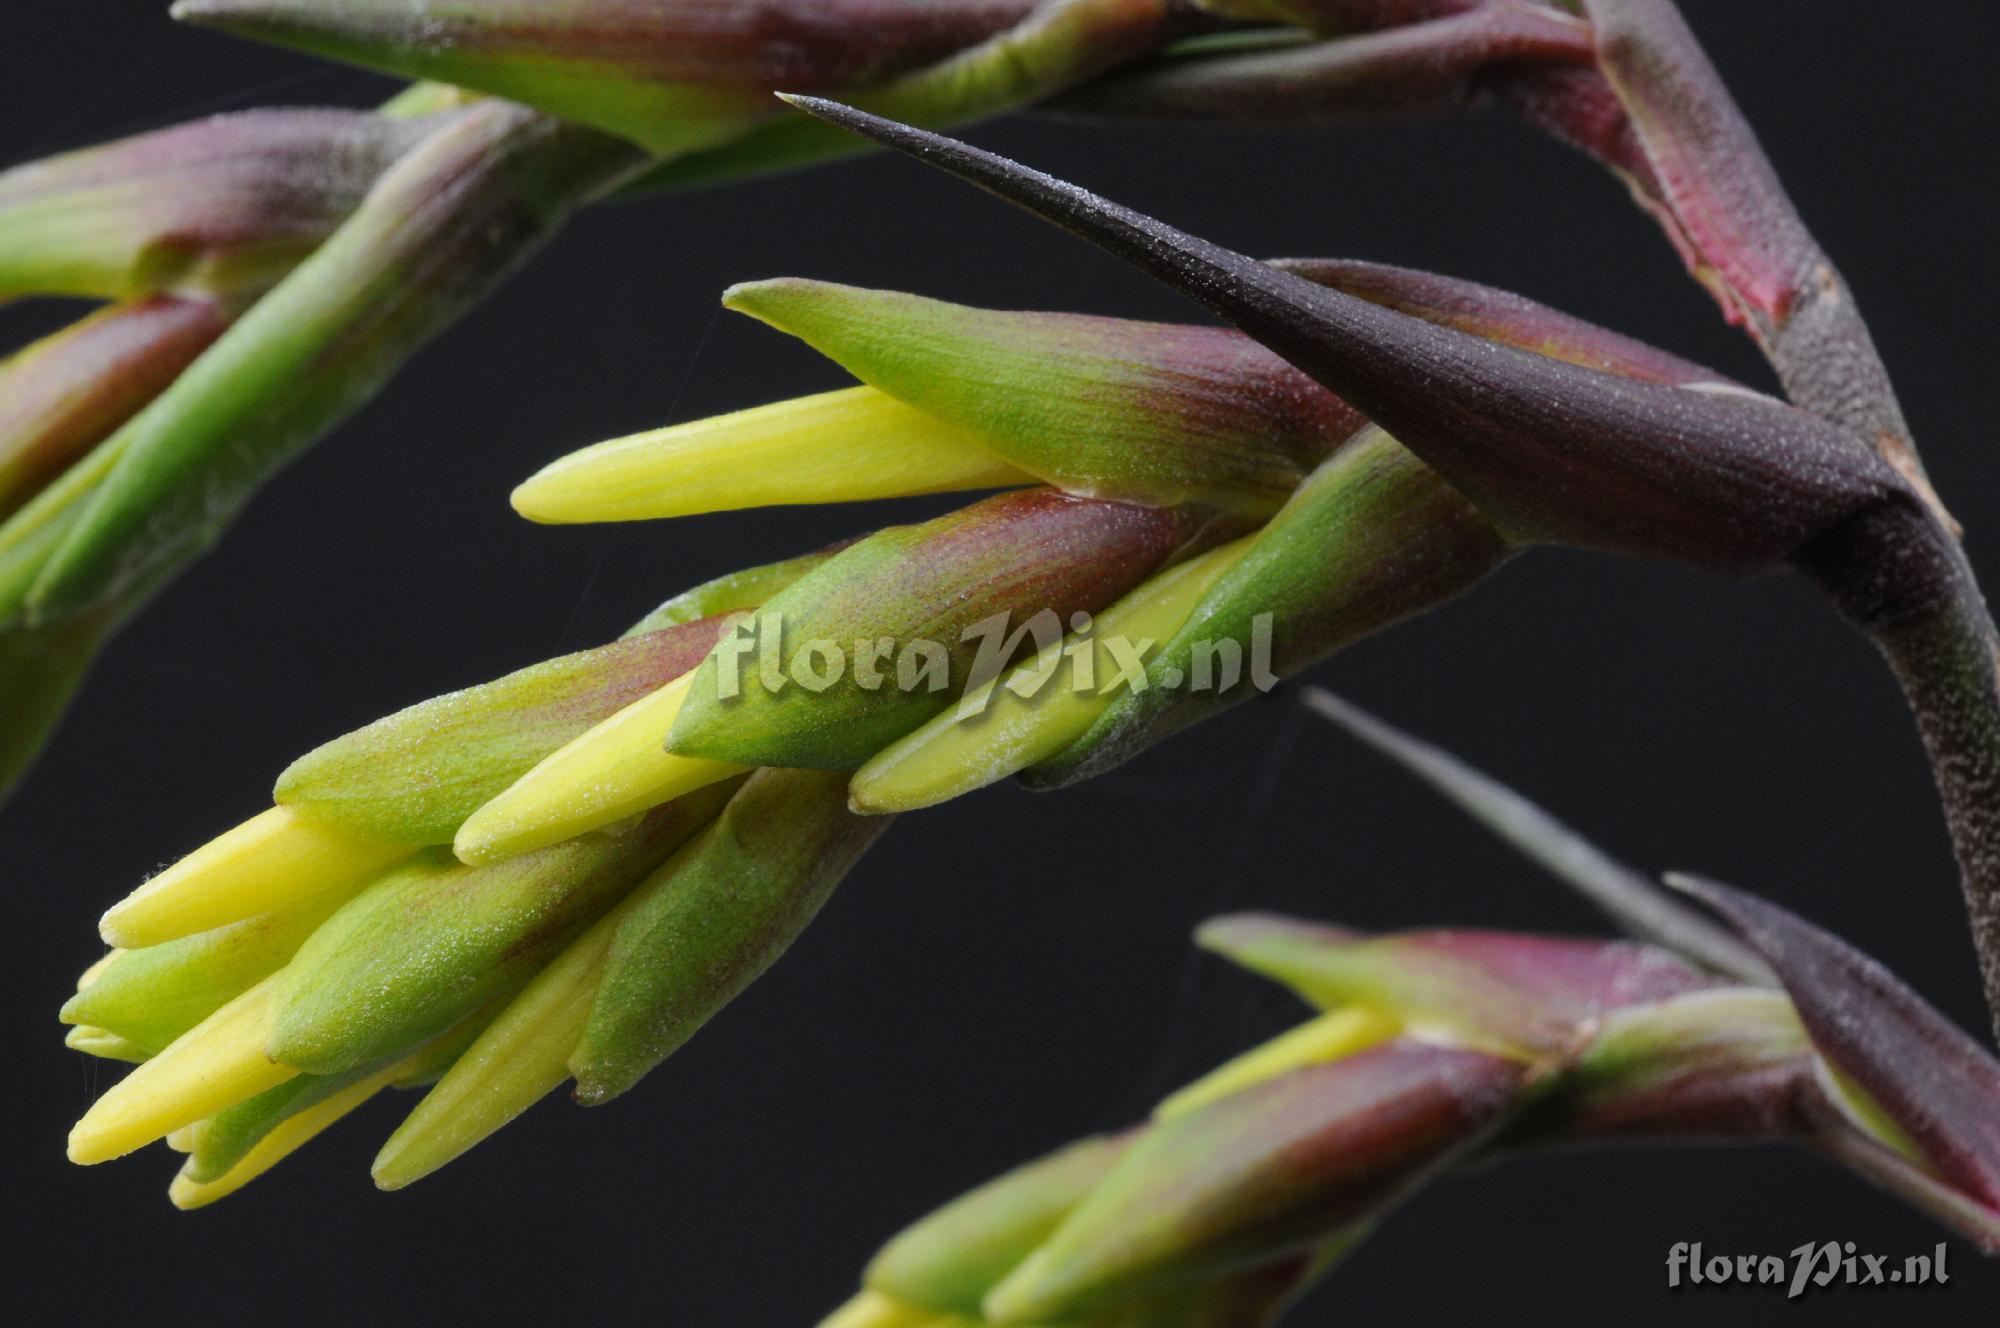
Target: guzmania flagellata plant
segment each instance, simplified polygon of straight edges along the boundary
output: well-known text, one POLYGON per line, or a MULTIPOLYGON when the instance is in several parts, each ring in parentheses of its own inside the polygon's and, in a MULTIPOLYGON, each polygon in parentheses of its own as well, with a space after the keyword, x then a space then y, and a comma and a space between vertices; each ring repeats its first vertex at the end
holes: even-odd
MULTIPOLYGON (((828 159, 875 142, 917 155, 1095 241, 1205 304, 1231 327, 963 308, 913 295, 786 278, 733 286, 724 302, 837 361, 857 386, 598 444, 528 478, 514 504, 537 522, 633 521, 773 505, 969 493, 961 509, 736 573, 674 597, 617 640, 414 706, 310 751, 280 776, 270 809, 185 857, 104 915, 105 955, 62 1011, 75 1047, 138 1065, 78 1122, 70 1156, 94 1164, 163 1139, 188 1155, 171 1194, 187 1207, 226 1196, 385 1088, 429 1088, 375 1163, 387 1189, 428 1176, 565 1082, 590 1106, 627 1093, 783 954, 890 820, 1013 776, 1047 789, 1092 776, 1351 643, 1451 599, 1537 544, 1611 551, 1733 575, 1800 571, 1884 651, 1911 702, 1942 791, 1991 1004, 2000 1012, 2000 699, 1993 624, 1849 292, 1792 208, 1747 126, 1668 0, 787 0, 536 5, 522 0, 181 0, 179 16, 426 81, 375 113, 251 112, 82 153, 0 176, 0 293, 85 294, 110 307, 0 369, 0 679, 12 697, 0 776, 28 758, 100 640, 217 531, 266 473, 351 409, 586 202, 828 159), (1779 373, 1783 399, 1520 297, 1449 277, 1349 260, 1255 261, 929 130, 1033 102, 1074 117, 1278 121, 1466 109, 1495 100, 1612 168, 1779 373)), ((1712 919, 1576 842, 1507 791, 1329 701, 1319 701, 1588 888, 1642 944, 1442 932, 1376 938, 1264 918, 1213 924, 1206 942, 1327 1007, 1326 1015, 1174 1098, 1139 1129, 1079 1146, 969 1196, 893 1242, 837 1325, 1252 1325, 1269 1321, 1395 1202, 1465 1161, 1626 1137, 1789 1138, 1820 1150, 1991 1248, 2000 1229, 2000 1067, 1887 973, 1814 927, 1726 886, 1682 882, 1712 919)))

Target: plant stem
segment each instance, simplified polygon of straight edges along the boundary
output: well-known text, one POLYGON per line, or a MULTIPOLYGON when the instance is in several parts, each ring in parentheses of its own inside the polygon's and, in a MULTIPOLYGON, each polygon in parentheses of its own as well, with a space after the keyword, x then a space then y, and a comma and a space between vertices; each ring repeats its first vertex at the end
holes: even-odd
POLYGON ((1801 218, 1745 117, 1672 0, 1586 0, 1584 10, 1597 32, 1600 69, 1621 102, 1650 170, 1628 177, 1702 280, 1758 343, 1793 403, 1823 418, 1890 465, 1907 483, 1915 501, 1865 512, 1808 547, 1794 559, 1886 656, 1918 723, 1953 838, 1990 1013, 2000 1034, 2000 660, 2000 637, 1951 519, 1928 481, 1887 370, 1849 287, 1801 218))
POLYGON ((1854 520, 1803 551, 1796 561, 1884 654, 1915 716, 1944 809, 1958 864, 1988 1005, 2000 1035, 2000 636, 1961 547, 1933 513, 1913 502, 1881 508, 1854 520))

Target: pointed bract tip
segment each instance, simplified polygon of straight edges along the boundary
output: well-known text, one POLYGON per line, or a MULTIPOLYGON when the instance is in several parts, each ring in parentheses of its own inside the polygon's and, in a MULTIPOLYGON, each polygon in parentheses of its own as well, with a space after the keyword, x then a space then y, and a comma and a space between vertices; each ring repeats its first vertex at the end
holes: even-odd
POLYGON ((1274 913, 1246 912, 1219 916, 1200 923, 1194 934, 1195 943, 1204 950, 1229 958, 1257 952, 1274 939, 1298 943, 1317 943, 1333 946, 1350 945, 1367 939, 1367 933, 1326 923, 1310 922, 1274 913))
POLYGON ((1473 501, 1513 544, 1551 543, 1677 562, 1735 575, 1767 571, 1857 512, 1907 495, 1907 486, 1882 462, 1822 419, 1775 399, 1643 382, 1533 353, 1345 295, 1191 235, 1071 184, 974 146, 834 103, 805 98, 799 108, 948 172, 1121 258, 1227 319, 1374 420, 1473 501))
POLYGON ((1836 936, 1771 901, 1703 877, 1674 872, 1665 878, 1671 887, 1702 902, 1735 928, 1775 971, 1820 1054, 1915 1144, 1938 1177, 1993 1211, 2000 1212, 2000 1065, 1991 1052, 1878 962, 1836 936))

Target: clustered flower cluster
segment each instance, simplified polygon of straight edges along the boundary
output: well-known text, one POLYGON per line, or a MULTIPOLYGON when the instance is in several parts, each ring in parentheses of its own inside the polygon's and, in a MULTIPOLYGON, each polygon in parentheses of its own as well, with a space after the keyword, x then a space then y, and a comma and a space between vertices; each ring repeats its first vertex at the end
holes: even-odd
MULTIPOLYGON (((1936 768, 1994 1005, 2000 995, 2000 700, 1993 625, 1849 295, 1668 0, 748 0, 697 5, 509 0, 181 0, 179 16, 424 80, 376 112, 264 111, 188 125, 0 174, 0 294, 89 295, 106 308, 0 367, 0 780, 25 767, 104 637, 218 533, 263 477, 345 414, 587 202, 825 160, 872 142, 913 153, 1121 255, 1220 314, 1228 328, 977 309, 802 279, 736 285, 724 303, 827 354, 857 386, 602 443, 554 462, 514 494, 537 522, 635 521, 757 506, 979 494, 956 512, 744 570, 676 595, 615 641, 416 705, 308 752, 279 777, 271 808, 180 860, 104 915, 105 955, 62 1011, 73 1047, 137 1064, 75 1127, 70 1156, 97 1163, 163 1139, 187 1156, 171 1195, 191 1207, 228 1195, 385 1088, 427 1088, 374 1167, 386 1189, 428 1176, 566 1082, 591 1106, 630 1091, 781 956, 892 819, 1014 776, 1043 789, 1097 775, 1249 693, 1180 683, 1257 662, 1281 678, 1470 589, 1521 551, 1562 544, 1735 574, 1798 571, 1883 650, 1908 696, 1936 768), (1615 169, 1781 376, 1784 398, 1514 295, 1444 276, 1348 260, 1255 261, 928 130, 1032 103, 1074 117, 1268 120, 1464 108, 1499 100, 1615 169), (787 687, 791 649, 819 641, 888 663, 787 687)), ((984 1187, 891 1242, 835 1325, 1263 1325, 1425 1181, 1475 1157, 1622 1138, 1792 1138, 1820 1150, 1983 1243, 2000 1246, 2000 1065, 1879 967, 1796 917, 1721 885, 1684 883, 1724 926, 1574 843, 1506 790, 1326 699, 1320 703, 1574 876, 1647 945, 1460 932, 1377 937, 1264 917, 1211 923, 1203 943, 1298 990, 1322 1015, 1177 1095, 1137 1129, 1081 1144, 984 1187)))

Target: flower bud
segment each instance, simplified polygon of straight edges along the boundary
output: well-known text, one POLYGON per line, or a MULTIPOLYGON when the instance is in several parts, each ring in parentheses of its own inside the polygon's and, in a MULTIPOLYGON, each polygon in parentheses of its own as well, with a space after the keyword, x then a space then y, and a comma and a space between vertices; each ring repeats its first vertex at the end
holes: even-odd
POLYGON ((35 293, 124 300, 159 292, 202 290, 241 295, 265 288, 318 246, 360 203, 377 178, 439 123, 431 118, 410 119, 341 110, 263 109, 218 116, 17 167, 0 175, 0 299, 35 293))
MULTIPOLYGON (((530 670, 516 678, 552 706, 546 740, 568 739, 557 746, 513 749, 526 762, 493 765, 479 790, 486 798, 456 801, 432 820, 430 832, 449 835, 460 859, 472 864, 494 862, 606 826, 713 783, 745 773, 745 767, 675 757, 664 751, 664 739, 684 698, 700 655, 670 659, 680 669, 663 685, 636 689, 636 700, 617 687, 602 688, 601 667, 610 655, 597 653, 541 676, 530 670)), ((726 615, 754 607, 821 566, 847 543, 810 554, 721 576, 669 599, 628 632, 616 655, 623 661, 634 639, 652 638, 656 645, 713 638, 726 615), (675 636, 668 629, 690 628, 706 619, 698 637, 675 636)), ((493 719, 495 738, 508 747, 524 688, 505 679, 493 692, 466 693, 452 708, 493 719)), ((406 739, 426 746, 429 722, 417 708, 406 739)), ((444 763, 462 762, 465 753, 456 742, 434 754, 444 763)), ((391 804, 409 793, 400 780, 385 791, 391 804)))
POLYGON ((272 808, 202 846, 145 883, 105 913, 99 928, 108 943, 129 948, 150 947, 267 914, 285 913, 325 897, 349 894, 410 854, 408 846, 352 835, 313 816, 285 808, 272 808))
POLYGON ((1388 1010, 1358 1004, 1339 1006, 1235 1058, 1163 1100, 1153 1113, 1156 1120, 1169 1120, 1186 1115, 1259 1084, 1305 1066, 1337 1061, 1393 1040, 1405 1031, 1403 1021, 1388 1010))
POLYGON ((749 773, 751 765, 679 755, 668 749, 666 739, 689 694, 695 677, 691 672, 628 705, 537 764, 466 819, 453 840, 454 853, 463 862, 475 865, 493 864, 621 823, 660 805, 749 773))
POLYGON ((276 978, 270 978, 243 993, 157 1055, 148 1060, 98 1099, 72 1130, 69 1142, 69 1160, 83 1166, 114 1159, 295 1078, 298 1070, 276 1063, 265 1051, 276 978))
POLYGON ((1208 590, 1145 662, 1150 685, 1122 692, 1070 747, 1024 772, 1024 781, 1036 788, 1056 787, 1101 774, 1188 726, 1235 705, 1368 635, 1435 607, 1475 585, 1505 562, 1514 550, 1485 515, 1435 472, 1381 430, 1370 428, 1322 465, 1208 590))
POLYGON ((366 883, 357 880, 344 889, 319 895, 287 910, 248 919, 158 945, 118 952, 93 982, 64 1005, 59 1018, 66 1024, 88 1025, 112 1032, 150 1052, 158 1053, 231 1000, 285 966, 317 928, 366 883))
POLYGON ((403 1053, 448 1029, 508 984, 546 962, 628 891, 637 879, 701 828, 720 808, 721 798, 711 792, 663 808, 623 833, 590 836, 488 867, 467 867, 432 849, 369 888, 320 928, 276 980, 269 1049, 276 1059, 314 1074, 336 1073, 403 1053))
POLYGON ((543 759, 604 719, 698 666, 720 635, 726 620, 712 618, 673 626, 532 666, 499 680, 422 702, 329 743, 295 762, 277 781, 276 800, 357 834, 413 845, 450 843, 468 817, 543 759))
POLYGON ((155 1053, 107 1030, 89 1025, 75 1025, 65 1036, 64 1045, 68 1048, 99 1059, 141 1064, 155 1053))
POLYGON ((778 280, 732 287, 723 303, 807 341, 865 382, 938 419, 963 428, 996 456, 1072 494, 1155 505, 1199 502, 1260 516, 1277 509, 1319 462, 1362 426, 1357 412, 1272 354, 1232 330, 1050 313, 1010 313, 969 308, 915 296, 800 280, 778 280))
POLYGON ((1083 1199, 1106 1178, 1137 1136, 1130 1134, 1089 1138, 1006 1174, 958 1198, 892 1238, 868 1265, 864 1285, 894 1300, 919 1306, 934 1314, 978 1315, 986 1294, 1044 1243, 1083 1199))
POLYGON ((1057 757, 1084 736, 1099 717, 1120 701, 1129 687, 1146 685, 1145 672, 1131 661, 1178 629, 1201 598, 1246 552, 1253 541, 1247 537, 1200 554, 1156 574, 1091 620, 1089 638, 1073 634, 1051 643, 1007 675, 968 690, 961 702, 879 752, 857 771, 849 789, 855 810, 871 813, 900 812, 935 805, 999 781, 1023 769, 1057 757))
MULTIPOLYGON (((990 1290, 1045 1243, 1072 1211, 1109 1176, 1143 1132, 1088 1139, 999 1178, 957 1199, 892 1239, 869 1265, 862 1295, 822 1324, 822 1328, 937 1328, 988 1323, 980 1305, 990 1290)), ((1331 1266, 1356 1238, 1345 1234, 1313 1254, 1284 1257, 1266 1265, 1202 1282, 1114 1301, 1080 1318, 1062 1320, 1079 1328, 1259 1328, 1273 1321, 1302 1289, 1331 1266)))
POLYGON ((203 300, 157 297, 105 310, 0 362, 0 521, 9 516, 72 463, 111 434, 168 385, 226 328, 228 319, 215 304, 203 300))
POLYGON ((1661 950, 1633 943, 1558 939, 1478 931, 1417 932, 1372 938, 1288 919, 1251 914, 1213 920, 1197 933, 1200 944, 1251 970, 1288 985, 1313 1004, 1329 1009, 1354 1002, 1390 1012, 1407 1022, 1448 1029, 1452 1035, 1520 1053, 1567 1053, 1577 1048, 1605 1013, 1716 987, 1717 981, 1661 950))
MULTIPOLYGON (((369 1066, 335 1076, 301 1075, 222 1111, 194 1127, 187 1158, 179 1177, 185 1195, 188 1186, 206 1189, 229 1177, 257 1149, 288 1123, 337 1099, 353 1098, 352 1106, 389 1084, 395 1073, 395 1067, 369 1066)), ((211 1192, 202 1196, 207 1203, 223 1196, 211 1192)), ((176 1198, 177 1206, 189 1207, 176 1198)))
POLYGON ((1340 33, 1337 39, 1312 42, 1279 39, 1242 48, 1192 49, 1088 83, 1057 101, 1059 113, 1131 119, 1285 124, 1460 113, 1482 104, 1497 83, 1503 90, 1547 69, 1588 71, 1593 52, 1588 26, 1538 0, 1392 0, 1388 3, 1290 3, 1286 0, 1226 0, 1241 17, 1266 16, 1340 33))
POLYGON ((569 1078, 568 1060, 585 1027, 613 937, 630 906, 629 898, 597 921, 511 997, 497 1001, 499 1007, 380 1150, 371 1171, 377 1186, 385 1190, 399 1190, 435 1172, 496 1132, 569 1078))
POLYGON ((1479 1053, 1400 1042, 1326 1065, 1306 1067, 1149 1130, 1040 1249, 985 1298, 986 1317, 998 1324, 1024 1324, 1076 1315, 1154 1287, 1191 1281, 1311 1248, 1347 1226, 1386 1208, 1429 1174, 1479 1144, 1512 1101, 1524 1078, 1520 1063, 1479 1053))
POLYGON ((865 1290, 819 1323, 818 1328, 961 1328, 961 1321, 953 1318, 941 1318, 926 1308, 899 1302, 875 1292, 865 1290))
POLYGON ((610 947, 587 1027, 569 1060, 580 1103, 597 1106, 625 1092, 678 1049, 784 954, 892 818, 859 816, 849 811, 845 773, 795 770, 762 770, 749 777, 712 825, 634 893, 610 947))
MULTIPOLYGON (((1040 101, 1146 55, 1199 26, 1196 17, 1177 0, 1047 0, 1034 6, 1017 24, 932 65, 845 95, 879 113, 903 122, 943 128, 968 123, 1040 101)), ((631 192, 693 188, 827 161, 869 150, 865 142, 805 115, 784 114, 720 146, 663 161, 631 183, 631 192)))
POLYGON ((776 113, 769 93, 783 88, 838 89, 874 83, 938 61, 1016 23, 1034 8, 1034 0, 938 0, 913 6, 904 0, 741 0, 692 4, 677 0, 583 0, 554 7, 534 0, 440 0, 417 9, 400 0, 179 0, 172 11, 177 18, 416 78, 434 79, 533 104, 562 117, 634 138, 661 155, 713 145, 776 113))
POLYGON ((994 674, 1021 653, 1037 615, 1058 636, 1076 613, 1095 613, 1118 599, 1210 526, 1207 514, 1074 498, 1044 489, 1002 494, 931 522, 886 530, 847 549, 774 598, 727 636, 697 673, 671 732, 670 747, 682 756, 740 763, 850 770, 948 707, 965 688, 984 654, 994 674))

